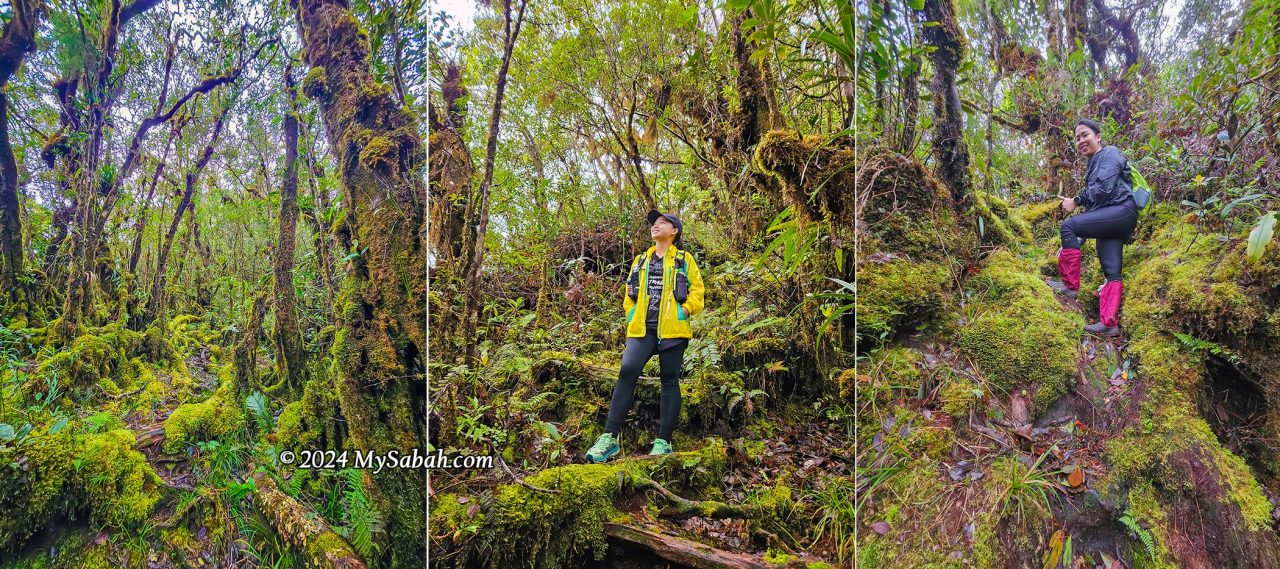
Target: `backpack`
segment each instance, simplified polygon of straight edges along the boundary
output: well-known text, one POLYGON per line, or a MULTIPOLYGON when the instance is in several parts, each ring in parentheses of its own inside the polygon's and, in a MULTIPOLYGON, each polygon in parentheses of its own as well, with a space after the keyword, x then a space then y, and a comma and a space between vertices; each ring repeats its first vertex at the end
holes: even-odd
POLYGON ((1150 203, 1153 196, 1153 192, 1151 187, 1135 166, 1129 164, 1132 183, 1131 186, 1131 192, 1136 204, 1140 210, 1145 210, 1150 203))

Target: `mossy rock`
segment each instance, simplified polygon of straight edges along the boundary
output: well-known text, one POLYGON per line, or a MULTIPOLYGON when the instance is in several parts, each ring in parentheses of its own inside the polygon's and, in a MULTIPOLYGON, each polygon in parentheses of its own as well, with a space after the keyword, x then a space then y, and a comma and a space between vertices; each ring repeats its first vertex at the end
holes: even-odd
POLYGON ((196 403, 187 403, 175 408, 163 425, 166 437, 164 448, 167 453, 179 453, 195 442, 213 440, 224 436, 243 426, 245 420, 239 404, 232 399, 229 384, 224 384, 215 394, 204 401, 196 403))
POLYGON ((17 548, 46 526, 49 521, 74 510, 74 504, 65 489, 73 474, 72 438, 68 428, 55 435, 50 435, 46 432, 34 432, 21 446, 0 446, 0 512, 5 512, 0 518, 0 552, 17 548))
POLYGON ((923 263, 901 258, 893 258, 882 262, 868 261, 861 266, 858 275, 859 292, 855 308, 859 318, 859 341, 865 345, 873 344, 881 338, 891 338, 898 334, 914 331, 926 326, 944 312, 949 302, 952 276, 947 266, 941 264, 923 263))
POLYGON ((77 461, 78 485, 95 520, 109 527, 118 528, 134 527, 148 518, 160 496, 157 488, 161 481, 144 456, 134 449, 137 441, 132 431, 125 428, 84 436, 77 461))
POLYGON ((989 258, 983 270, 969 281, 968 286, 973 295, 969 308, 972 319, 961 328, 958 346, 962 354, 973 359, 982 373, 1001 397, 1011 397, 1026 389, 1034 402, 1034 413, 1041 412, 1065 393, 1076 376, 1076 351, 1083 324, 1083 318, 1062 308, 1047 285, 1037 277, 1031 265, 1006 251, 998 251, 989 258))

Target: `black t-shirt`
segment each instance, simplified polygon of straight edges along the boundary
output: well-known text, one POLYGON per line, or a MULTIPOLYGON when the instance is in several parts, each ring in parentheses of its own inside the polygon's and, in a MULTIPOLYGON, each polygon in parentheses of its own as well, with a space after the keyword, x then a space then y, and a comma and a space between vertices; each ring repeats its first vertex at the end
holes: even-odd
POLYGON ((651 256, 648 272, 647 292, 648 300, 646 326, 648 330, 656 330, 658 325, 660 304, 662 299, 663 285, 663 259, 655 253, 651 256))

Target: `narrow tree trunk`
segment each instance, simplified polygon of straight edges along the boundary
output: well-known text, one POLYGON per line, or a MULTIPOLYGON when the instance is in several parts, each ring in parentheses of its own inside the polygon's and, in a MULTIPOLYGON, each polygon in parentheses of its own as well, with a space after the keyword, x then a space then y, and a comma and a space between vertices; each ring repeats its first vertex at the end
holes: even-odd
POLYGON ((158 256, 157 269, 154 277, 147 308, 143 321, 144 325, 153 321, 164 313, 166 304, 165 293, 167 263, 171 252, 174 237, 183 218, 192 201, 199 177, 212 156, 214 148, 221 134, 226 117, 232 105, 229 101, 219 112, 210 138, 192 171, 187 173, 184 192, 162 243, 158 256))
POLYGON ((0 253, 3 257, 0 269, 0 291, 9 296, 9 300, 16 303, 20 301, 18 279, 25 271, 19 196, 17 167, 9 135, 8 110, 8 96, 0 92, 0 253))
MULTIPOLYGON (((297 199, 298 181, 298 120, 291 104, 283 121, 285 148, 285 171, 282 184, 279 234, 274 265, 274 299, 275 327, 274 344, 278 377, 294 393, 300 392, 305 379, 305 356, 297 316, 295 292, 292 275, 294 267, 297 224, 300 213, 297 199)), ((292 83, 286 70, 286 89, 292 92, 292 83)))
POLYGON ((969 166, 969 153, 963 134, 963 114, 957 86, 957 69, 965 54, 965 39, 958 23, 955 0, 925 0, 925 16, 939 25, 924 28, 925 39, 937 49, 931 54, 935 73, 932 89, 935 124, 934 152, 938 160, 937 173, 952 195, 956 208, 960 211, 967 209, 967 202, 971 189, 969 166))
MULTIPOLYGON (((474 251, 464 279, 467 289, 465 296, 466 309, 464 313, 466 325, 465 329, 474 330, 478 327, 481 307, 480 290, 481 281, 480 274, 486 249, 485 237, 489 220, 490 198, 500 124, 509 68, 516 43, 524 18, 527 0, 519 0, 518 12, 514 15, 511 0, 504 0, 503 8, 504 20, 504 51, 495 84, 495 97, 489 123, 482 179, 478 194, 477 228, 474 245, 474 251)), ((465 347, 468 362, 474 358, 475 342, 468 342, 465 347)))

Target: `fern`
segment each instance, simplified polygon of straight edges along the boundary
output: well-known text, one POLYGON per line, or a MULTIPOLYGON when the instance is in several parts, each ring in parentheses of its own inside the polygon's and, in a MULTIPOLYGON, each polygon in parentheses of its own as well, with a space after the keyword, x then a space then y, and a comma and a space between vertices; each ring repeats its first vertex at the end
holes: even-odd
POLYGON ((1118 520, 1136 535, 1142 543, 1146 551, 1152 559, 1156 559, 1156 550, 1153 536, 1149 531, 1139 525, 1137 521, 1130 513, 1127 512, 1118 520))
POLYGON ((510 406, 517 411, 524 412, 538 409, 544 403, 556 398, 559 394, 553 391, 543 391, 526 400, 513 397, 510 402, 510 406))
POLYGON ((1194 352, 1202 354, 1207 353, 1220 357, 1231 363, 1235 364, 1240 362, 1240 357, 1231 350, 1211 341, 1203 340, 1187 334, 1174 331, 1174 335, 1184 347, 1194 352))
POLYGON ((354 469, 346 469, 340 472, 346 477, 346 488, 344 492, 344 497, 346 505, 345 516, 346 525, 344 529, 353 546, 362 557, 369 557, 374 549, 372 533, 378 522, 378 511, 369 503, 363 484, 361 471, 354 469))

